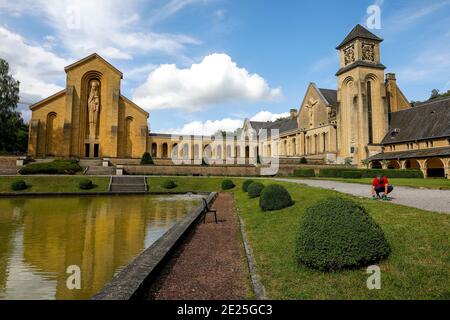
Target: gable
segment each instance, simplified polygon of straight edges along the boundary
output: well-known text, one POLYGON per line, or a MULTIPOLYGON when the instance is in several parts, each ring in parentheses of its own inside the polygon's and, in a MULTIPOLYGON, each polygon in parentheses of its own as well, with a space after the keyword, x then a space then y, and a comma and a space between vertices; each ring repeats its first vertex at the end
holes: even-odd
POLYGON ((298 127, 302 130, 307 130, 321 126, 328 123, 328 107, 333 108, 333 104, 335 105, 336 99, 333 97, 337 94, 335 90, 327 89, 319 89, 314 83, 310 83, 307 90, 304 98, 301 105, 298 120, 298 127), (328 99, 324 96, 323 92, 327 95, 328 99))
POLYGON ((65 72, 67 73, 72 70, 86 64, 96 62, 94 63, 99 63, 103 65, 107 68, 111 70, 115 73, 119 75, 122 80, 123 76, 123 73, 116 68, 111 64, 99 55, 96 53, 94 53, 66 67, 65 68, 65 72))

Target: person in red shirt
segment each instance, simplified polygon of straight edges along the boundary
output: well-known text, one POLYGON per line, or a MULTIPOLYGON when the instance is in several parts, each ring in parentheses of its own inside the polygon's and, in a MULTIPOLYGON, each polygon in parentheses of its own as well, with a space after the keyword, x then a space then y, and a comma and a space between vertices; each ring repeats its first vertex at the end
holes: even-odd
POLYGON ((388 180, 387 176, 378 176, 373 180, 372 187, 372 196, 373 200, 380 199, 380 193, 383 193, 382 199, 384 200, 388 200, 387 195, 393 191, 393 186, 390 186, 388 180))

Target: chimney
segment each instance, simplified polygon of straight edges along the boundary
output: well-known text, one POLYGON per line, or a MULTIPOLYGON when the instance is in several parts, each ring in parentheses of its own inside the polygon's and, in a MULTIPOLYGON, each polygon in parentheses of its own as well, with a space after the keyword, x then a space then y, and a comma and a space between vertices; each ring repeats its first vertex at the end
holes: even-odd
POLYGON ((397 88, 396 77, 395 73, 387 73, 386 76, 386 89, 388 97, 388 102, 389 112, 397 112, 399 108, 398 107, 397 92, 397 88))
POLYGON ((297 116, 297 109, 293 108, 294 109, 290 109, 290 114, 291 118, 296 118, 297 116))

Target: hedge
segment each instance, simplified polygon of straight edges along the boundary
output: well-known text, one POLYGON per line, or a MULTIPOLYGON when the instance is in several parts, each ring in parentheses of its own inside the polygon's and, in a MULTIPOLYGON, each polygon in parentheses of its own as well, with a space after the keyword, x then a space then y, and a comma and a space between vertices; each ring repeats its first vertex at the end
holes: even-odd
POLYGON ((270 211, 279 210, 293 205, 292 199, 289 193, 283 186, 277 184, 273 184, 264 188, 261 193, 260 198, 259 207, 264 211, 270 211))
POLYGON ((343 177, 342 173, 351 171, 354 172, 356 171, 361 173, 361 178, 374 178, 379 175, 384 176, 391 178, 424 178, 422 171, 418 170, 408 170, 410 169, 405 170, 387 169, 357 169, 351 170, 348 168, 329 168, 325 169, 320 169, 318 176, 320 177, 335 178, 343 177))
POLYGON ((295 169, 293 173, 293 176, 296 177, 316 177, 314 169, 295 169))
POLYGON ((235 185, 232 180, 226 179, 222 181, 222 190, 229 190, 234 188, 235 186, 235 185))
POLYGON ((177 184, 172 180, 165 180, 161 185, 162 188, 167 189, 173 189, 177 187, 177 184))
POLYGON ((255 182, 251 184, 250 185, 248 188, 248 195, 251 199, 259 197, 261 194, 261 193, 265 187, 262 183, 259 182, 255 182))
POLYGON ((22 174, 74 174, 77 172, 82 171, 82 167, 78 163, 77 161, 73 160, 55 160, 51 162, 39 163, 32 163, 27 165, 20 169, 19 173, 22 174))
POLYGON ((254 181, 252 180, 247 180, 243 182, 242 186, 242 190, 245 192, 249 191, 248 190, 248 188, 254 181))
POLYGON ((23 180, 19 180, 11 183, 11 189, 14 191, 21 191, 26 189, 27 187, 26 182, 23 180))
POLYGON ((79 183, 79 188, 83 190, 89 190, 93 188, 93 184, 91 180, 86 179, 82 179, 79 183))
POLYGON ((302 164, 307 164, 308 162, 306 158, 304 157, 301 158, 299 163, 302 164))
POLYGON ((363 207, 351 200, 338 197, 325 199, 306 209, 305 213, 301 219, 296 246, 296 254, 298 262, 311 268, 323 271, 334 271, 344 269, 358 268, 376 263, 388 256, 391 250, 383 231, 370 216, 363 207))
POLYGON ((362 178, 362 172, 358 171, 344 171, 339 175, 343 178, 356 179, 362 178))

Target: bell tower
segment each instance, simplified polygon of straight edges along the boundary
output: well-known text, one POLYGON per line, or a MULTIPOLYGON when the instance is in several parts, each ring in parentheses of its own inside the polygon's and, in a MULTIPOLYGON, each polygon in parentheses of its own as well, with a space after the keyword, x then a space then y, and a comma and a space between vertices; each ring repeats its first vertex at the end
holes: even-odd
POLYGON ((347 158, 353 158, 353 164, 361 165, 361 160, 365 159, 381 150, 380 144, 388 129, 388 107, 386 97, 386 91, 384 83, 384 73, 385 67, 380 60, 380 44, 383 40, 358 24, 347 36, 336 49, 340 51, 340 68, 336 74, 338 82, 338 108, 337 112, 338 130, 338 161, 342 163, 347 158))

